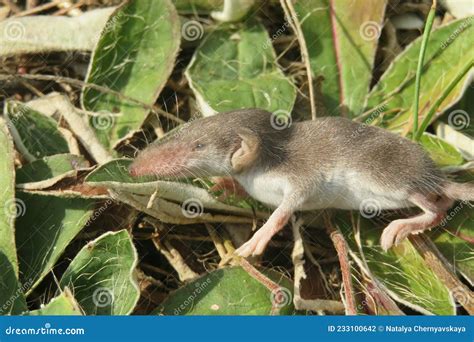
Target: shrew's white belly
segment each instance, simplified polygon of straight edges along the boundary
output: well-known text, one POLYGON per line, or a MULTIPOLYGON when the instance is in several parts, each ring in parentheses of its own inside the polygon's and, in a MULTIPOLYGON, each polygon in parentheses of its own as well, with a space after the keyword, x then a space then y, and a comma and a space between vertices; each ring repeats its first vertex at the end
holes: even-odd
MULTIPOLYGON (((405 190, 390 191, 365 176, 353 171, 347 170, 342 170, 334 173, 330 177, 311 185, 307 188, 303 189, 303 193, 307 195, 299 209, 304 210, 324 209, 325 208, 350 209, 358 210, 365 205, 374 206, 378 209, 396 209, 411 206, 407 199, 408 195, 405 190)), ((282 201, 285 193, 288 194, 293 192, 298 188, 298 184, 293 184, 285 177, 270 174, 254 173, 236 177, 237 181, 242 185, 251 196, 261 202, 273 207, 277 207, 282 201)))
POLYGON ((260 173, 254 173, 245 175, 236 177, 237 181, 243 186, 249 195, 263 203, 273 207, 277 207, 282 202, 284 194, 293 187, 289 182, 287 178, 283 177, 260 173))

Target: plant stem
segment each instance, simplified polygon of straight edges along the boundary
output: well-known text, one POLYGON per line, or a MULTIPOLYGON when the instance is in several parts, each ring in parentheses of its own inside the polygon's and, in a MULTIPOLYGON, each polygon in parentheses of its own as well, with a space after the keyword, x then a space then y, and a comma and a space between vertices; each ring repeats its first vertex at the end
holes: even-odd
POLYGON ((347 243, 344 237, 338 228, 333 225, 330 217, 326 211, 324 214, 324 219, 326 227, 326 231, 328 232, 336 250, 340 265, 341 269, 342 281, 344 288, 345 300, 344 304, 346 311, 346 315, 357 315, 357 308, 355 298, 355 294, 353 286, 352 277, 351 266, 348 255, 349 254, 348 249, 347 243))
POLYGON ((441 95, 436 101, 433 105, 430 110, 424 118, 419 129, 414 137, 417 142, 421 137, 424 131, 426 130, 430 123, 432 118, 436 112, 436 111, 443 101, 444 101, 454 88, 463 78, 474 66, 474 62, 471 61, 470 63, 467 63, 458 75, 445 89, 441 95))
POLYGON ((301 28, 301 23, 296 12, 291 0, 280 0, 281 5, 285 13, 286 17, 297 37, 300 47, 301 54, 303 63, 304 63, 308 80, 308 85, 310 104, 312 121, 316 119, 317 111, 314 91, 312 70, 310 64, 310 60, 307 46, 306 41, 301 28))
POLYGON ((67 77, 52 75, 30 74, 17 74, 13 75, 7 74, 0 74, 0 81, 10 81, 19 79, 47 81, 52 81, 58 83, 64 82, 77 87, 81 87, 94 89, 98 91, 106 93, 115 95, 121 99, 127 100, 136 104, 157 114, 161 114, 162 116, 181 124, 186 122, 172 114, 167 112, 160 108, 155 105, 150 105, 143 102, 134 98, 124 95, 119 92, 103 86, 97 85, 92 83, 88 83, 77 79, 67 77))
POLYGON ((436 10, 437 1, 433 0, 431 8, 428 14, 427 19, 424 30, 421 44, 416 73, 415 88, 414 109, 413 126, 413 130, 412 137, 417 137, 418 126, 419 104, 419 96, 420 90, 421 76, 423 65, 424 58, 426 50, 429 37, 434 19, 436 10))

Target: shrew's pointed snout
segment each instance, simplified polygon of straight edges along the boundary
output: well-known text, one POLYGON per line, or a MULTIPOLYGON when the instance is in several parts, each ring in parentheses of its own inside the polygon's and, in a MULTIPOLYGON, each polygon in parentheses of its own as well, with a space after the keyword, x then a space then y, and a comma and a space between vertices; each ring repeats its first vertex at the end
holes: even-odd
POLYGON ((153 146, 149 147, 140 153, 131 164, 128 169, 129 174, 134 177, 145 176, 170 177, 174 177, 182 173, 183 169, 188 159, 189 152, 189 148, 180 144, 169 144, 171 145, 153 146))
POLYGON ((139 176, 139 170, 136 165, 134 161, 128 168, 128 170, 129 174, 133 177, 135 177, 139 176))
POLYGON ((137 177, 149 174, 150 171, 147 166, 143 161, 143 159, 139 155, 132 163, 128 168, 128 173, 133 177, 137 177))
POLYGON ((133 177, 145 176, 150 175, 156 174, 156 165, 160 165, 160 156, 153 150, 149 149, 145 149, 145 150, 139 153, 138 155, 128 167, 128 173, 133 177))

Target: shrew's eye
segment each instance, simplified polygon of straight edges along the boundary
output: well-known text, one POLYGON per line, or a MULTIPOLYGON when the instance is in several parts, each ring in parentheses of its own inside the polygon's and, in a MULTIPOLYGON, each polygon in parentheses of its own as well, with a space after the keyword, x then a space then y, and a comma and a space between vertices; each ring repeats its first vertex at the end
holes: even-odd
POLYGON ((202 149, 204 146, 204 144, 200 143, 196 143, 195 145, 195 149, 202 149))

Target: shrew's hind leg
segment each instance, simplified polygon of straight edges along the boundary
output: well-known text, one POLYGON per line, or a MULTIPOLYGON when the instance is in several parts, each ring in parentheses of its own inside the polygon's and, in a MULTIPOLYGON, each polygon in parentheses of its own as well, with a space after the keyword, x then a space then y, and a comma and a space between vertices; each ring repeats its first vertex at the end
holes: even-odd
POLYGON ((388 225, 384 230, 381 237, 381 246, 386 251, 394 245, 398 244, 411 234, 418 234, 439 224, 445 216, 447 211, 452 205, 454 201, 446 197, 433 194, 427 195, 415 194, 409 197, 409 201, 423 210, 423 213, 411 218, 395 220, 388 225))

